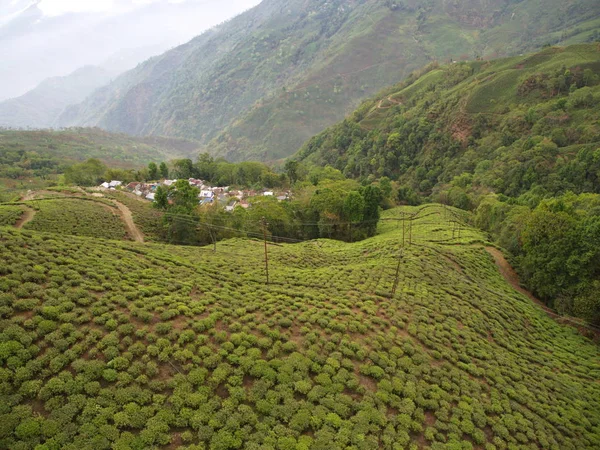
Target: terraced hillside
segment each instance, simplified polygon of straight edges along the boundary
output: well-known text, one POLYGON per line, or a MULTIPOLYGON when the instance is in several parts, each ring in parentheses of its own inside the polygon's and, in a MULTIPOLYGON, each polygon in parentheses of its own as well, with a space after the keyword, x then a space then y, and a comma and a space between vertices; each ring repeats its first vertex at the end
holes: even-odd
POLYGON ((85 236, 100 239, 127 240, 144 241, 144 234, 140 229, 149 233, 152 241, 156 236, 152 234, 153 228, 149 228, 145 216, 152 218, 151 225, 160 226, 161 216, 154 210, 149 202, 140 203, 140 209, 133 209, 133 213, 127 206, 118 200, 122 198, 127 199, 125 195, 106 198, 103 194, 86 192, 75 188, 71 193, 57 190, 49 191, 34 191, 17 203, 8 203, 0 204, 0 226, 13 226, 19 229, 41 231, 63 235, 85 236), (141 223, 139 228, 136 222, 141 223))
POLYGON ((459 211, 433 206, 390 210, 384 217, 377 237, 353 244, 322 240, 293 245, 269 245, 270 284, 265 283, 263 243, 239 238, 217 244, 218 250, 110 241, 0 228, 0 313, 0 393, 0 447, 13 449, 272 448, 276 449, 519 448, 593 449, 600 445, 600 349, 571 328, 559 324, 505 282, 484 247, 485 237, 465 224, 459 211), (398 221, 409 213, 417 213, 413 220, 398 221), (398 266, 398 285, 392 294, 398 266))

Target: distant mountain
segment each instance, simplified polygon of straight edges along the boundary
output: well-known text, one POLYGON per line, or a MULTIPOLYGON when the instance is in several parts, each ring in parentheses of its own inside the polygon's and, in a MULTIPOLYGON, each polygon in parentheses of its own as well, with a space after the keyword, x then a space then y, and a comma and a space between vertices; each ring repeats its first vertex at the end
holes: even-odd
POLYGON ((89 7, 80 6, 89 2, 67 2, 31 0, 0 0, 0 100, 17 97, 32 89, 47 78, 66 75, 82 67, 89 65, 102 66, 103 62, 119 51, 130 52, 123 70, 128 70, 153 55, 159 54, 196 36, 208 28, 225 20, 244 10, 251 0, 230 0, 223 2, 216 0, 114 0, 110 2, 91 2, 89 7), (138 52, 139 48, 153 48, 152 53, 138 52), (53 4, 58 10, 48 9, 48 4, 53 4), (74 9, 81 12, 66 12, 74 9))
POLYGON ((97 92, 81 104, 68 109, 61 117, 59 124, 95 126, 128 133, 166 135, 199 139, 212 153, 234 159, 278 159, 292 154, 306 139, 339 120, 359 104, 360 100, 402 79, 412 71, 434 60, 447 61, 516 54, 551 43, 585 41, 597 26, 600 4, 595 0, 484 0, 453 1, 439 0, 420 1, 414 0, 265 0, 257 7, 179 47, 146 62, 97 92))
POLYGON ((38 87, 19 97, 0 102, 0 126, 15 128, 48 128, 53 126, 57 118, 68 105, 82 101, 96 89, 108 83, 114 74, 98 67, 88 66, 74 72, 69 76, 51 78, 41 83, 38 87))

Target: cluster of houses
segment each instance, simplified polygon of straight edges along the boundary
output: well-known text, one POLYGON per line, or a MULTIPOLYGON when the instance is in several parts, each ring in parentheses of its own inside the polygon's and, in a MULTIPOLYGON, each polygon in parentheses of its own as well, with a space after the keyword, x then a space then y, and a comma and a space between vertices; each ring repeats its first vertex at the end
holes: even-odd
MULTIPOLYGON (((200 205, 213 204, 216 202, 220 205, 224 205, 225 209, 231 213, 238 205, 247 209, 250 205, 249 200, 254 197, 276 197, 278 201, 284 201, 290 198, 290 192, 278 192, 266 190, 262 191, 250 190, 234 190, 229 187, 214 187, 207 185, 202 180, 190 178, 188 181, 191 186, 197 187, 200 191, 198 199, 200 205)), ((99 189, 114 190, 118 188, 127 190, 135 195, 154 202, 156 189, 160 186, 171 187, 179 180, 164 180, 160 182, 147 183, 143 182, 132 182, 125 185, 120 181, 103 182, 99 189)))

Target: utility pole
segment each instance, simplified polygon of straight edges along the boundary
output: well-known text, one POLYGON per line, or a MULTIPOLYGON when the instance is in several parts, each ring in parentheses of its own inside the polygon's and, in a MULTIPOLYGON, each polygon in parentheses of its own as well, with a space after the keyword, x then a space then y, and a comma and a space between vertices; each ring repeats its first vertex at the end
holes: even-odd
POLYGON ((269 283, 269 275, 268 258, 268 254, 267 233, 267 228, 268 224, 265 218, 263 217, 261 221, 263 229, 264 244, 265 258, 265 262, 266 278, 267 286, 269 283))
POLYGON ((207 224, 208 231, 212 241, 213 241, 213 252, 216 253, 217 251, 216 241, 216 237, 213 232, 211 227, 210 224, 207 224))
POLYGON ((405 242, 405 217, 403 214, 402 221, 402 245, 404 248, 405 242))
POLYGON ((404 248, 402 246, 399 253, 399 254, 397 267, 395 276, 395 280, 393 285, 392 294, 392 298, 395 294, 397 289, 399 278, 400 269, 403 256, 403 252, 404 248))
POLYGON ((412 216, 409 220, 409 236, 408 241, 409 245, 412 245, 412 223, 413 219, 412 216))

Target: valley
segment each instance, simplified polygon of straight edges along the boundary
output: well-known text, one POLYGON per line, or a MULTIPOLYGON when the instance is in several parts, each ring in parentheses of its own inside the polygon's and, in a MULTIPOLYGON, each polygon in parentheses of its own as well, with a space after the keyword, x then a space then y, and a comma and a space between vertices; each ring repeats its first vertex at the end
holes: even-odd
POLYGON ((600 21, 600 10, 595 0, 579 0, 572 2, 530 0, 518 2, 501 0, 453 2, 434 0, 425 3, 413 0, 391 1, 386 0, 346 1, 268 0, 217 28, 204 33, 188 43, 147 61, 101 88, 85 100, 66 109, 57 122, 58 126, 97 126, 112 131, 140 135, 160 135, 197 140, 214 156, 234 161, 254 160, 275 161, 291 156, 306 140, 342 119, 364 100, 432 62, 464 61, 478 58, 487 60, 527 53, 548 45, 566 45, 587 42, 600 21))

